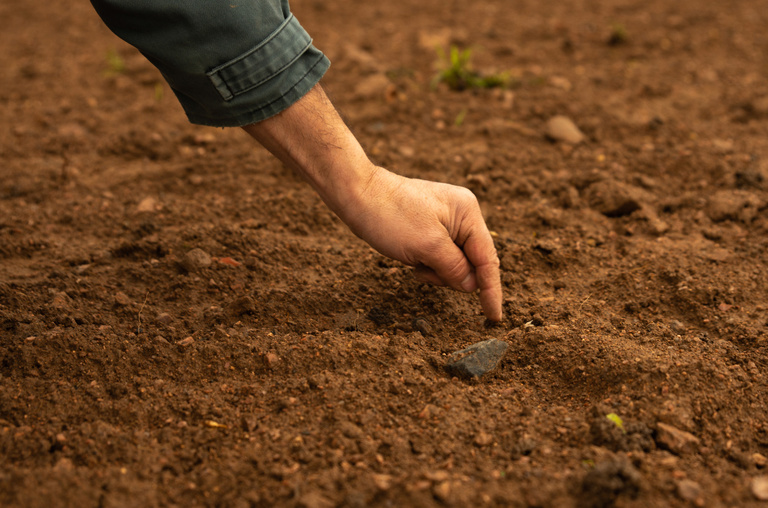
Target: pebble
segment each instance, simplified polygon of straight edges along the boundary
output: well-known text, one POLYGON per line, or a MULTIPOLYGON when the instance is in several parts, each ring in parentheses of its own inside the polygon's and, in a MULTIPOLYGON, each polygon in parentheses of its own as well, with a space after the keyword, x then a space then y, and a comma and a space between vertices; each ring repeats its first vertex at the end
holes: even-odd
POLYGON ((677 484, 677 495, 682 499, 688 501, 695 502, 701 499, 702 495, 702 491, 701 487, 697 482, 686 479, 682 479, 677 484))
POLYGON ((762 501, 768 501, 768 476, 760 476, 752 479, 751 486, 751 491, 755 498, 762 501))
POLYGON ((656 442, 664 448, 678 454, 695 451, 700 441, 697 437, 690 433, 679 429, 670 425, 658 422, 656 432, 656 442))
POLYGON ((381 491, 386 491, 390 489, 394 478, 390 475, 384 474, 377 474, 373 473, 372 477, 374 485, 381 491))
POLYGON ((493 443, 494 439, 492 435, 484 431, 480 431, 475 437, 473 441, 476 446, 480 447, 484 447, 489 445, 493 443))
POLYGON ((198 271, 211 266, 212 262, 210 255, 201 249, 195 248, 185 254, 180 263, 181 267, 190 273, 198 271))
POLYGON ((266 367, 270 368, 274 368, 279 361, 279 356, 272 352, 266 352, 262 357, 264 363, 266 367))
POLYGON ((423 318, 417 318, 413 321, 412 325, 414 329, 419 332, 424 336, 429 336, 433 334, 433 329, 430 323, 427 319, 423 318))
POLYGON ((445 481, 438 484, 433 487, 433 493, 435 497, 444 503, 449 503, 451 499, 452 487, 450 481, 445 481))
POLYGON ((585 136, 570 118, 560 115, 552 117, 547 123, 545 132, 547 137, 555 141, 560 141, 571 144, 578 144, 585 140, 585 136))
POLYGON ((677 320, 672 320, 669 325, 672 331, 678 334, 683 334, 686 332, 686 328, 684 324, 681 322, 677 320))
POLYGON ((462 350, 453 353, 450 357, 446 370, 451 374, 458 377, 471 378, 478 378, 497 367, 508 346, 506 342, 496 339, 490 339, 472 345, 462 350))
POLYGON ((136 208, 136 213, 148 213, 157 211, 161 209, 162 207, 159 202, 156 198, 149 196, 140 201, 136 208))
POLYGON ((759 453, 754 453, 751 458, 752 458, 752 461, 757 467, 762 468, 768 465, 768 458, 767 458, 763 455, 759 453))
POLYGON ((131 299, 123 292, 119 291, 115 293, 114 298, 116 304, 122 306, 127 306, 131 304, 131 299))
POLYGON ((161 313, 157 315, 156 320, 159 324, 167 325, 171 324, 173 320, 172 316, 168 313, 161 313))
POLYGON ((194 343, 194 338, 191 336, 189 336, 176 342, 177 345, 184 347, 186 347, 194 343))

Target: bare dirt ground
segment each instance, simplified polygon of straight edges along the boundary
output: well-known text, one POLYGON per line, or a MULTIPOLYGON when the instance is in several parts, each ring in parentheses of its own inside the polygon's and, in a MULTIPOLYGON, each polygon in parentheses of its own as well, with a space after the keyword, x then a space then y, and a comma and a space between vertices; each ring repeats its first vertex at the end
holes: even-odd
POLYGON ((304 183, 239 131, 191 126, 157 71, 104 27, 87 2, 0 3, 0 420, 0 506, 12 507, 304 506, 764 506, 766 500, 768 315, 768 9, 763 1, 628 0, 355 2, 350 0, 294 0, 292 9, 334 64, 323 83, 374 160, 402 174, 469 186, 480 198, 502 260, 506 321, 487 328, 475 297, 416 283, 407 269, 378 255, 346 230, 304 183), (510 72, 510 88, 455 91, 429 85, 438 70, 436 46, 472 48, 472 65, 483 73, 510 72), (490 337, 510 344, 499 367, 477 382, 452 378, 443 368, 449 353, 490 337), (569 116, 586 136, 577 146, 546 139, 546 122, 555 115, 569 116), (214 257, 209 267, 179 265, 195 247, 214 257))

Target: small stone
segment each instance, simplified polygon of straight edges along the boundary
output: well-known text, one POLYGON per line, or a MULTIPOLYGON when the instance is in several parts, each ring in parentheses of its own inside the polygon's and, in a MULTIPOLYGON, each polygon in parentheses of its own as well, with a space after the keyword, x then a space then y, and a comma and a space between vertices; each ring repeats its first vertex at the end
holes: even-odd
POLYGON ((127 306, 131 304, 131 299, 124 293, 120 291, 119 291, 114 295, 115 303, 118 305, 123 306, 127 306))
POLYGON ((478 378, 497 367, 502 357, 508 346, 506 342, 496 339, 491 339, 471 345, 467 348, 453 353, 450 358, 446 368, 450 374, 458 377, 471 378, 478 378))
POLYGON ((137 213, 145 213, 154 212, 160 210, 162 207, 156 198, 150 196, 145 198, 137 205, 136 210, 137 213))
POLYGON ((194 337, 190 336, 176 342, 177 345, 184 347, 186 347, 194 343, 194 337))
POLYGON ((427 404, 417 416, 421 419, 428 419, 433 417, 439 414, 440 410, 438 407, 432 404, 427 404))
POLYGON ((449 503, 451 496, 451 482, 447 481, 443 481, 433 487, 433 492, 434 496, 440 500, 445 503, 449 503))
POLYGON ((330 508, 335 505, 332 501, 317 491, 309 491, 301 496, 298 501, 297 506, 304 508, 330 508))
POLYGON ((450 472, 443 470, 436 470, 434 471, 427 471, 425 474, 425 478, 433 482, 437 482, 438 483, 446 481, 450 479, 450 472))
POLYGON ((697 437, 690 433, 679 429, 670 425, 662 423, 657 423, 656 442, 664 448, 678 454, 695 451, 700 441, 697 437))
POLYGON ((682 499, 688 501, 695 502, 702 498, 702 491, 701 487, 697 482, 686 479, 682 479, 677 484, 677 495, 682 499))
POLYGON ((279 359, 279 358, 275 353, 269 352, 263 355, 263 359, 265 366, 271 369, 272 368, 278 363, 279 359))
POLYGON ((768 501, 768 476, 760 476, 752 479, 751 486, 751 491, 755 498, 762 501, 768 501))
POLYGON ((557 76, 553 76, 549 78, 549 84, 556 88, 566 91, 570 91, 573 87, 571 82, 567 79, 563 77, 557 76))
POLYGON ((173 320, 172 316, 168 313, 161 313, 157 315, 156 320, 159 323, 165 325, 170 325, 173 320))
POLYGON ((53 467, 53 471, 57 473, 74 471, 75 467, 71 459, 65 457, 60 458, 53 467))
POLYGON ((212 262, 210 255, 201 249, 195 248, 186 253, 180 263, 182 268, 188 272, 192 273, 211 266, 212 262))
POLYGON ((339 423, 339 428, 344 436, 348 437, 347 438, 360 440, 364 438, 365 434, 361 428, 353 423, 349 421, 343 421, 339 423))
POLYGON ((547 122, 545 132, 547 137, 555 141, 561 141, 570 144, 578 144, 585 140, 585 136, 570 118, 559 115, 553 117, 547 122))
POLYGON ((480 431, 475 437, 473 441, 476 446, 480 447, 484 447, 489 445, 493 443, 494 439, 492 435, 484 431, 480 431))
POLYGON ((407 158, 411 158, 415 156, 416 152, 416 150, 412 147, 408 145, 400 145, 398 148, 398 152, 403 156, 407 158))
POLYGON ((238 262, 238 261, 230 257, 224 257, 217 259, 218 263, 236 268, 242 265, 242 263, 238 262))
POLYGON ((393 478, 391 475, 383 474, 377 474, 373 473, 372 477, 374 485, 381 491, 385 491, 390 489, 392 484, 393 478))
POLYGON ((729 153, 733 152, 734 144, 733 139, 714 139, 710 142, 715 151, 721 154, 729 153))
POLYGON ((55 309, 60 310, 64 310, 68 308, 70 300, 66 293, 61 292, 55 294, 51 302, 51 306, 55 309))
POLYGON ((767 458, 763 455, 759 453, 754 453, 751 457, 753 462, 757 467, 762 468, 768 465, 768 458, 767 458))
POLYGON ((677 334, 681 335, 685 333, 686 329, 685 325, 681 322, 677 320, 672 320, 669 325, 671 330, 677 334))
POLYGON ((424 336, 429 336, 433 334, 433 329, 430 323, 427 319, 423 318, 416 318, 413 322, 412 327, 413 325, 414 330, 418 331, 424 336))

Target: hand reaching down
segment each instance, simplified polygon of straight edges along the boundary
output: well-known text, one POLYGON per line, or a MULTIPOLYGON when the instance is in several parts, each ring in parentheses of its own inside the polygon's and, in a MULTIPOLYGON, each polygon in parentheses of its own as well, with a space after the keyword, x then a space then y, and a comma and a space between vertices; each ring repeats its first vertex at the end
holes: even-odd
POLYGON ((460 291, 471 292, 479 289, 481 305, 487 318, 493 321, 500 321, 502 317, 501 305, 502 295, 497 253, 475 197, 468 189, 446 184, 403 177, 377 167, 361 193, 359 201, 340 211, 339 215, 350 227, 352 231, 381 253, 416 268, 416 278, 439 285, 448 286, 460 291))
POLYGON ((246 131, 287 165, 302 174, 331 209, 360 237, 381 253, 416 268, 416 275, 422 280, 468 292, 479 290, 481 304, 486 317, 494 322, 502 319, 502 298, 498 257, 475 196, 467 189, 446 184, 402 177, 372 164, 357 140, 344 123, 318 84, 303 98, 281 113, 264 121, 243 127, 246 131))

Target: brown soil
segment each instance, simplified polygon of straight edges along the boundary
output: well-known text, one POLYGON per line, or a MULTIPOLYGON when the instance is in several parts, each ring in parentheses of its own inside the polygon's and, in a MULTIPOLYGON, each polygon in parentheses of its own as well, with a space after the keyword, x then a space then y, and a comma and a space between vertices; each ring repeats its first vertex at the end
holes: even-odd
POLYGON ((274 506, 759 506, 768 452, 768 349, 768 9, 757 1, 567 0, 562 2, 294 0, 293 11, 335 64, 323 83, 374 160, 402 174, 468 185, 481 200, 502 260, 506 318, 501 326, 486 327, 476 297, 416 283, 407 269, 380 256, 346 230, 304 183, 238 130, 191 127, 158 72, 106 29, 86 2, 3 2, 0 9, 0 261, 0 505, 37 507, 274 506), (508 71, 515 81, 509 90, 432 90, 437 45, 471 47, 474 68, 487 73, 508 71), (490 337, 510 344, 501 366, 478 382, 451 378, 443 368, 449 353, 490 337), (571 117, 587 138, 574 147, 545 138, 546 121, 557 114, 571 117), (209 267, 180 267, 185 255, 195 247, 215 258, 209 267))

